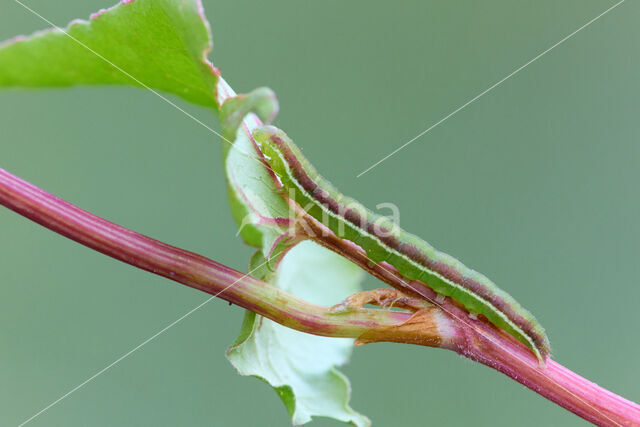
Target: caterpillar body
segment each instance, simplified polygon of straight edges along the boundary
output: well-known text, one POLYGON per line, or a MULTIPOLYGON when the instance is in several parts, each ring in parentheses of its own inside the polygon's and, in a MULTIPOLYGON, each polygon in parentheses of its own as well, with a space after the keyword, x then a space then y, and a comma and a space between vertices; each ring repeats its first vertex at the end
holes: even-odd
POLYGON ((264 126, 253 131, 254 139, 265 156, 267 162, 279 179, 285 189, 289 190, 296 202, 305 208, 310 215, 323 223, 341 238, 351 241, 364 249, 371 260, 377 263, 385 261, 397 269, 404 278, 423 282, 437 293, 451 298, 463 305, 471 314, 482 314, 492 323, 528 346, 543 365, 550 352, 550 344, 543 328, 531 313, 525 309, 512 297, 483 275, 469 268, 453 257, 437 250, 419 237, 404 231, 386 217, 375 214, 356 201, 340 193, 332 184, 322 177, 303 155, 301 151, 283 131, 272 126, 264 126))

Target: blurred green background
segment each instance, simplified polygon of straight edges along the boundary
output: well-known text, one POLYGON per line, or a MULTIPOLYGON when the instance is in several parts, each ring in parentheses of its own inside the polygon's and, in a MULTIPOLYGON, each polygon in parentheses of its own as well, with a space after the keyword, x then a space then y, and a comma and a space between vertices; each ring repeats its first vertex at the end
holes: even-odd
MULTIPOLYGON (((401 208, 401 225, 494 279, 539 318, 549 333, 557 362, 631 400, 640 401, 640 382, 637 302, 640 298, 640 208, 639 35, 640 3, 629 0, 361 178, 358 173, 615 3, 601 0, 525 1, 292 1, 204 0, 215 42, 212 59, 239 93, 267 84, 277 92, 282 108, 276 124, 288 132, 325 176, 367 205, 393 201, 401 208)), ((0 91, 0 166, 86 209, 122 225, 245 271, 251 250, 235 237, 235 226, 227 209, 219 139, 148 92, 129 88, 76 88, 63 90, 0 91)), ((132 268, 64 239, 2 208, 0 219, 0 426, 20 423, 205 299, 204 294, 132 268)), ((223 355, 241 326, 242 310, 216 300, 33 421, 33 426, 192 425, 286 426, 289 418, 275 393, 264 382, 238 376, 223 355)), ((345 368, 353 387, 352 407, 368 415, 376 425, 584 425, 583 421, 504 376, 446 351, 392 344, 375 344, 355 349, 352 361, 345 368)), ((58 25, 88 15, 114 0, 29 0, 27 4, 58 25)), ((0 40, 48 26, 11 0, 0 4, 0 40)), ((211 112, 179 102, 195 116, 218 126, 211 112)), ((331 420, 318 420, 316 426, 338 425, 331 420)))

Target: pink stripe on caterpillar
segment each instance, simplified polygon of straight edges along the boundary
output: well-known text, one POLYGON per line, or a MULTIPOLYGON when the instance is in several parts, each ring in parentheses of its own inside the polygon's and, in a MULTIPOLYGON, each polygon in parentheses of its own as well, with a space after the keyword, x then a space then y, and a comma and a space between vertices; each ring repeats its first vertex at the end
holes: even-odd
POLYGON ((378 239, 389 248, 407 257, 413 261, 468 290, 493 306, 527 334, 545 357, 547 352, 547 337, 535 329, 535 324, 514 310, 512 306, 485 284, 470 277, 466 277, 455 267, 439 260, 432 259, 415 245, 404 242, 372 223, 355 209, 351 209, 333 199, 328 192, 321 188, 319 184, 311 178, 289 145, 276 135, 271 135, 270 140, 281 152, 292 174, 301 187, 318 202, 324 206, 334 214, 343 218, 357 228, 363 229, 378 239))

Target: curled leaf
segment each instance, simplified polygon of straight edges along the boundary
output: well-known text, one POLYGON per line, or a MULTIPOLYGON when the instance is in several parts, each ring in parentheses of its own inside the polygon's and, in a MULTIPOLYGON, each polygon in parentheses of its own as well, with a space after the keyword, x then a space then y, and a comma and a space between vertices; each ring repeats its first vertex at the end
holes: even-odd
MULTIPOLYGON (((315 416, 329 417, 359 426, 366 426, 370 424, 367 418, 353 410, 349 405, 350 388, 348 379, 336 368, 348 362, 354 340, 348 339, 318 337, 289 329, 248 311, 240 335, 227 352, 227 357, 240 374, 254 376, 270 384, 282 399, 295 425, 305 424, 315 416)), ((345 259, 310 241, 305 241, 289 251, 280 264, 275 274, 260 269, 265 259, 258 253, 252 260, 252 269, 281 288, 318 304, 331 305, 358 291, 362 273, 360 269, 345 259)))

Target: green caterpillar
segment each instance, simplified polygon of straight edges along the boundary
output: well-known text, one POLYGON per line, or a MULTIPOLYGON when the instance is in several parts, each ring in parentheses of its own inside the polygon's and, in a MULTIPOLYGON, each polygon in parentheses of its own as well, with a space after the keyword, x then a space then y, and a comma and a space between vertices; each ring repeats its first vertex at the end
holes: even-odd
POLYGON ((459 302, 472 314, 482 314, 492 323, 528 346, 543 365, 550 352, 550 344, 543 328, 531 313, 525 309, 512 297, 483 275, 469 268, 453 257, 437 250, 420 238, 404 231, 387 218, 373 213, 356 201, 341 194, 333 185, 323 178, 302 154, 300 150, 283 131, 272 126, 264 126, 253 131, 253 138, 265 156, 267 162, 281 181, 284 188, 292 193, 296 202, 305 208, 310 215, 320 221, 340 237, 350 241, 364 249, 371 260, 377 263, 385 261, 397 269, 404 278, 423 282, 440 295, 447 296, 459 302))

